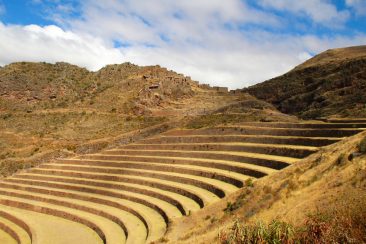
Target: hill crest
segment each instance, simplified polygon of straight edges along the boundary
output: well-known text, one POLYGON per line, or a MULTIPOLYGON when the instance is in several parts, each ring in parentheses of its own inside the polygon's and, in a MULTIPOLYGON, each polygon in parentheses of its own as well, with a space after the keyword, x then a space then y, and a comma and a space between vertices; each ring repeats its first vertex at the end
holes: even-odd
POLYGON ((283 75, 263 82, 245 89, 243 91, 272 104, 283 113, 293 114, 305 119, 311 119, 323 117, 365 117, 366 115, 366 82, 366 46, 344 48, 329 50, 320 54, 298 66, 294 69, 283 75))

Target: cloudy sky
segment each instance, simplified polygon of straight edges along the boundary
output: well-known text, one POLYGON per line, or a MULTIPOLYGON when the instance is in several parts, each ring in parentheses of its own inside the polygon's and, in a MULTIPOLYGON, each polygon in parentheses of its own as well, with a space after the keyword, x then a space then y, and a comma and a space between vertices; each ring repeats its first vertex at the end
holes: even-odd
POLYGON ((107 64, 129 62, 141 65, 160 65, 191 76, 203 83, 240 88, 251 85, 286 72, 310 57, 329 48, 366 44, 366 0, 138 0, 28 0, 0 0, 0 66, 19 61, 41 61, 52 62, 63 61, 82 66, 94 71, 107 64))

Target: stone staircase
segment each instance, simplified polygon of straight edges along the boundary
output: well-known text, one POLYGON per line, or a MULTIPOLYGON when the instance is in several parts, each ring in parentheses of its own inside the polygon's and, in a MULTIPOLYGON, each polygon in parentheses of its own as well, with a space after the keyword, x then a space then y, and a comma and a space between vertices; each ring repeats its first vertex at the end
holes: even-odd
POLYGON ((0 243, 7 243, 148 243, 162 237, 173 220, 196 211, 225 197, 252 181, 280 170, 317 151, 320 147, 332 144, 366 129, 366 120, 336 120, 316 123, 244 123, 234 126, 222 126, 195 130, 177 129, 131 144, 93 154, 83 155, 73 158, 57 160, 17 174, 0 182, 0 243))

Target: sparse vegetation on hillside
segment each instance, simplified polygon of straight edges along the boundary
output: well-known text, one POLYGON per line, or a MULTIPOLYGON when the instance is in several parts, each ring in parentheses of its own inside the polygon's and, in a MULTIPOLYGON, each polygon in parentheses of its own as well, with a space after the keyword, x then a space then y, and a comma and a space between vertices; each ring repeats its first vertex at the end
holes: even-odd
POLYGON ((360 152, 365 154, 366 152, 366 137, 362 140, 361 141, 359 145, 359 150, 360 152))
MULTIPOLYGON (((331 68, 336 77, 330 85, 318 78, 309 77, 315 73, 331 77, 327 70, 322 71, 310 61, 302 68, 296 68, 290 78, 306 79, 293 85, 287 77, 284 86, 288 89, 296 88, 289 100, 272 105, 247 94, 232 94, 202 87, 189 78, 158 66, 140 67, 132 64, 110 65, 97 72, 92 72, 64 63, 51 64, 17 63, 0 69, 0 177, 11 175, 22 169, 27 170, 1 180, 0 205, 12 209, 10 213, 20 216, 27 211, 54 217, 60 221, 68 221, 88 228, 100 242, 155 243, 284 243, 366 243, 366 141, 363 120, 300 122, 296 117, 281 113, 275 107, 294 105, 293 113, 309 118, 316 115, 341 115, 330 105, 316 99, 321 105, 308 104, 304 107, 297 104, 314 98, 318 91, 329 99, 335 99, 332 88, 337 90, 347 76, 339 76, 344 67, 359 57, 361 65, 366 64, 362 57, 353 53, 352 60, 339 59, 337 65, 316 57, 317 63, 331 68), (304 82, 308 93, 304 97, 302 88, 304 82)), ((361 110, 347 107, 352 101, 347 94, 345 114, 361 110)), ((47 224, 38 227, 43 231, 50 230, 47 224)), ((25 233, 31 241, 33 233, 25 233)), ((0 210, 0 225, 3 217, 0 210)))
POLYGON ((296 117, 288 116, 279 112, 271 105, 263 101, 261 101, 247 94, 243 94, 239 97, 239 101, 222 107, 210 113, 198 116, 190 120, 186 123, 185 127, 191 129, 196 129, 206 127, 210 127, 218 125, 231 124, 236 124, 244 122, 260 121, 264 122, 287 121, 295 121, 298 119, 296 117))
POLYGON ((110 113, 84 112, 65 112, 43 113, 11 113, 11 116, 6 116, 0 119, 0 175, 5 176, 9 175, 20 169, 28 168, 37 164, 37 155, 41 157, 52 152, 58 155, 60 151, 66 150, 70 153, 74 153, 78 146, 96 140, 112 138, 127 132, 144 128, 164 122, 166 119, 162 117, 134 116, 124 116, 120 114, 110 113))
POLYGON ((329 50, 313 58, 284 75, 272 79, 245 89, 244 90, 260 99, 264 100, 273 104, 282 112, 299 116, 306 119, 325 117, 330 116, 353 117, 366 117, 366 87, 366 46, 329 50))
POLYGON ((365 229, 366 223, 366 210, 364 206, 366 199, 362 198, 355 198, 349 201, 342 203, 330 208, 318 211, 307 216, 302 224, 295 225, 280 221, 274 220, 268 224, 259 221, 253 224, 245 224, 238 220, 233 225, 229 230, 219 232, 218 237, 220 243, 225 244, 247 244, 245 243, 262 244, 289 243, 366 243, 366 233, 365 229))
POLYGON ((294 231, 292 226, 284 222, 274 221, 268 225, 261 222, 259 222, 253 225, 243 225, 237 220, 232 227, 231 232, 220 232, 218 237, 221 244, 245 244, 250 243, 257 244, 266 243, 270 244, 281 243, 289 243, 294 242, 294 231))
POLYGON ((50 64, 46 63, 37 63, 21 62, 8 65, 1 69, 0 74, 0 111, 8 110, 20 112, 32 112, 41 110, 60 109, 72 109, 76 106, 81 109, 93 109, 102 112, 110 112, 113 107, 116 112, 127 114, 141 114, 159 105, 194 95, 192 89, 197 83, 181 75, 158 66, 141 67, 128 63, 117 65, 109 65, 96 72, 90 72, 86 69, 65 63, 50 64), (159 84, 158 89, 153 91, 148 88, 153 84, 159 84), (140 111, 142 106, 145 111, 140 111))
POLYGON ((172 120, 178 120, 184 116, 195 116, 213 110, 231 103, 239 98, 225 94, 219 94, 213 90, 201 89, 196 82, 187 77, 157 66, 140 67, 129 63, 117 65, 109 65, 96 72, 90 72, 86 69, 65 63, 58 63, 54 64, 21 62, 10 64, 0 69, 0 167, 1 175, 8 175, 14 173, 18 169, 28 168, 47 158, 75 153, 80 146, 98 140, 105 140, 100 145, 100 149, 106 146, 108 140, 129 131, 137 130, 172 120))
POLYGON ((355 154, 351 162, 348 158, 349 155, 359 151, 359 145, 364 140, 365 132, 336 144, 326 147, 309 157, 302 160, 283 170, 256 181, 253 187, 246 187, 215 206, 207 207, 202 213, 196 214, 191 218, 175 227, 166 238, 178 240, 184 243, 189 243, 194 240, 198 243, 219 241, 223 243, 366 243, 366 237, 366 211, 364 207, 366 202, 366 159, 364 155, 355 154), (175 230, 186 229, 190 238, 184 239, 177 238, 175 230), (213 224, 203 219, 208 215, 218 220, 213 224), (282 235, 277 235, 275 230, 281 231, 282 235), (291 230, 286 233, 285 229, 291 230), (233 220, 237 220, 234 225, 233 220))

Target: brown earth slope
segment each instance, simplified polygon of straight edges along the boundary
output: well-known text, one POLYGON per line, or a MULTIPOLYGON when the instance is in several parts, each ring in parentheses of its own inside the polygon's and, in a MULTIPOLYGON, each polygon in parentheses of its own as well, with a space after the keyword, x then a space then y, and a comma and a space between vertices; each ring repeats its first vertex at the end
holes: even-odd
POLYGON ((366 211, 365 207, 366 197, 366 131, 332 145, 324 147, 316 153, 295 163, 283 170, 249 184, 235 193, 201 211, 174 223, 166 236, 160 242, 177 243, 366 243, 365 223, 366 211))
POLYGON ((249 95, 233 95, 227 92, 220 92, 205 86, 201 86, 190 78, 158 66, 142 67, 128 63, 107 66, 96 72, 91 72, 85 69, 66 63, 40 63, 18 62, 0 68, 0 175, 8 175, 20 168, 26 168, 45 160, 58 156, 99 150, 116 141, 125 133, 133 133, 127 138, 140 136, 139 130, 153 126, 151 131, 161 132, 158 125, 163 123, 162 128, 167 129, 180 119, 190 127, 200 127, 209 125, 243 121, 270 120, 278 121, 295 119, 280 113, 272 106, 249 95))
POLYGON ((245 89, 243 90, 258 98, 271 103, 277 107, 281 112, 296 115, 306 119, 334 116, 343 117, 366 117, 366 91, 366 46, 353 47, 329 50, 322 53, 316 56, 283 75, 245 89))

